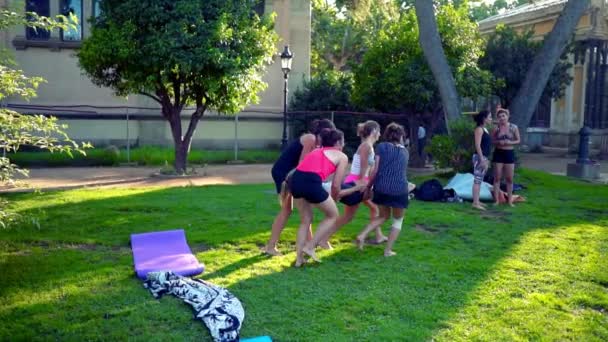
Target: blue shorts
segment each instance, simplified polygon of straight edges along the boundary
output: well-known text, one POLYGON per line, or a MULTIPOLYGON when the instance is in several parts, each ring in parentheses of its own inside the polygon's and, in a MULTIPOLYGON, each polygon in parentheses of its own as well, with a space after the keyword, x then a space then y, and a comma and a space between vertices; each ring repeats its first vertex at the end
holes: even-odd
POLYGON ((372 202, 378 205, 395 208, 408 208, 409 202, 408 192, 402 194, 396 195, 385 194, 374 191, 373 195, 372 202))
POLYGON ((297 199, 302 198, 311 203, 316 204, 323 202, 329 197, 329 193, 323 188, 321 178, 318 174, 311 172, 304 172, 296 170, 290 178, 289 181, 289 187, 293 198, 297 199))

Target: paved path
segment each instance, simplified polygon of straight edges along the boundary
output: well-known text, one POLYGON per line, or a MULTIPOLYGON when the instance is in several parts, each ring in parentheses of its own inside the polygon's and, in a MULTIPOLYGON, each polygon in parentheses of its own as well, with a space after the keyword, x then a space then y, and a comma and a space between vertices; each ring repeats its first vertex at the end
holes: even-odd
MULTIPOLYGON (((257 183, 271 183, 270 164, 256 164, 254 165, 211 165, 197 170, 197 174, 184 177, 173 177, 157 176, 159 167, 85 167, 63 168, 43 168, 30 170, 30 176, 27 180, 27 186, 10 187, 8 186, 0 187, 0 192, 14 192, 31 191, 35 189, 46 190, 55 190, 88 187, 131 187, 154 186, 165 187, 195 185, 226 184, 257 183)), ((559 150, 551 150, 546 153, 538 154, 522 154, 521 159, 524 167, 540 170, 560 175, 565 175, 567 163, 574 162, 575 156, 565 156, 565 151, 559 150)), ((431 174, 435 171, 430 168, 408 170, 409 174, 414 176, 419 175, 431 174)), ((603 182, 608 183, 608 161, 604 161, 601 165, 603 182)))

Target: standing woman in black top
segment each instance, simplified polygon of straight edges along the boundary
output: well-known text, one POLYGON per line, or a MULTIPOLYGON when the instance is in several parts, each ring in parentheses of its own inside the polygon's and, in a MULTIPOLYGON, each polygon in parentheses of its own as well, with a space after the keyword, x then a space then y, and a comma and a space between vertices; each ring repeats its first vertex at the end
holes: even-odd
POLYGON ((494 183, 493 187, 495 204, 499 204, 500 186, 501 179, 503 174, 505 179, 507 189, 508 201, 509 206, 513 206, 513 182, 515 161, 514 146, 520 143, 520 135, 517 126, 509 122, 509 111, 505 109, 498 109, 496 116, 498 121, 498 125, 494 130, 492 136, 495 147, 493 155, 493 160, 495 172, 494 183))
POLYGON ((474 131, 474 141, 475 153, 473 156, 474 181, 472 191, 473 200, 472 207, 481 210, 486 210, 485 205, 479 201, 481 184, 489 166, 489 158, 492 141, 489 133, 486 128, 492 121, 490 112, 486 110, 483 110, 473 117, 476 123, 476 127, 474 131))
MULTIPOLYGON (((320 133, 326 129, 335 130, 335 126, 332 121, 325 119, 318 119, 313 121, 310 127, 309 132, 290 142, 282 152, 278 159, 273 166, 271 172, 275 185, 281 207, 280 211, 277 215, 272 225, 271 236, 263 250, 264 253, 273 256, 277 256, 281 254, 276 245, 285 226, 293 210, 292 197, 290 193, 285 196, 281 196, 281 191, 283 182, 290 171, 296 167, 303 158, 320 144, 320 133)), ((312 232, 309 230, 309 240, 312 239, 312 232)))

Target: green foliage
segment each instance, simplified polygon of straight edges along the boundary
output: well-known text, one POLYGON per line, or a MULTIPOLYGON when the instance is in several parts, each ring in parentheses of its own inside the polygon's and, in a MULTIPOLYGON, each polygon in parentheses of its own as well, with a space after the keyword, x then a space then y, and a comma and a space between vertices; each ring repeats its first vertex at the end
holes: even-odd
POLYGON ((164 110, 168 110, 166 101, 172 100, 173 105, 177 107, 194 104, 223 113, 237 113, 246 105, 258 100, 258 93, 267 86, 262 80, 263 70, 272 60, 276 35, 273 30, 273 19, 269 16, 260 18, 252 11, 253 1, 225 0, 198 1, 182 0, 103 0, 101 4, 101 14, 93 23, 90 37, 85 41, 78 53, 79 63, 88 77, 97 85, 112 88, 117 95, 145 94, 159 100, 164 110))
MULTIPOLYGON (((439 93, 432 73, 427 64, 418 41, 418 29, 415 11, 411 9, 403 13, 400 20, 378 34, 373 44, 366 53, 360 66, 355 71, 355 88, 352 99, 360 106, 387 112, 406 112, 432 110, 440 103, 439 93)), ((489 73, 478 68, 477 62, 482 53, 483 41, 478 32, 476 24, 469 19, 467 6, 456 8, 448 4, 439 7, 437 13, 438 28, 449 64, 455 76, 458 91, 462 96, 473 97, 489 94, 491 77, 489 73)))
MULTIPOLYGON (((278 210, 272 184, 165 188, 90 189, 9 195, 15 209, 25 216, 39 216, 39 228, 27 223, 0 233, 0 253, 3 281, 0 305, 0 324, 0 340, 20 341, 43 340, 98 340, 211 341, 203 322, 193 320, 190 306, 168 295, 158 301, 144 289, 133 273, 133 258, 128 243, 130 234, 183 227, 194 255, 206 266, 199 278, 227 288, 242 302, 247 314, 240 334, 243 338, 270 334, 275 341, 530 341, 608 341, 608 294, 605 289, 608 282, 608 221, 605 204, 608 187, 527 170, 517 172, 517 182, 525 184, 528 201, 513 208, 502 206, 481 213, 470 208, 470 204, 420 202, 412 203, 394 248, 398 255, 387 259, 382 256, 383 246, 367 246, 361 252, 351 243, 362 227, 369 222, 369 211, 360 207, 354 219, 332 238, 333 251, 319 250, 323 263, 294 269, 295 237, 300 218, 292 214, 281 236, 280 249, 286 256, 267 258, 258 251, 270 235, 270 226, 278 210)), ((315 215, 315 226, 323 215, 315 215)), ((384 224, 385 235, 390 226, 384 224)))
POLYGON ((238 112, 246 106, 259 100, 258 94, 267 87, 263 77, 265 66, 272 62, 277 37, 273 27, 273 16, 258 17, 254 10, 255 0, 212 0, 202 1, 180 0, 103 0, 101 4, 101 15, 92 22, 91 36, 85 40, 78 54, 80 66, 95 85, 111 88, 118 95, 140 94, 151 98, 160 104, 163 117, 169 121, 176 151, 175 168, 178 173, 184 172, 192 138, 199 121, 207 110, 230 114, 238 112), (188 104, 196 105, 196 109, 191 115, 189 124, 184 132, 182 126, 181 111, 188 104))
MULTIPOLYGON (((496 29, 495 33, 491 35, 487 42, 485 55, 478 61, 481 67, 491 72, 498 81, 493 86, 493 93, 501 98, 504 106, 508 108, 519 90, 528 70, 543 42, 532 40, 533 31, 529 30, 520 34, 510 27, 499 25, 496 29)), ((557 98, 563 96, 565 90, 572 80, 568 72, 573 65, 566 59, 571 49, 567 49, 562 55, 560 60, 555 67, 542 95, 557 98)))
POLYGON ((431 154, 437 168, 453 168, 456 172, 465 173, 471 171, 471 158, 474 152, 474 124, 470 117, 464 117, 449 123, 450 135, 436 135, 431 139, 431 143, 426 148, 427 152, 431 154))
POLYGON ((350 99, 353 87, 353 81, 352 74, 329 71, 312 78, 310 81, 305 81, 302 89, 295 90, 289 109, 298 111, 305 110, 339 110, 346 111, 355 109, 350 99))
MULTIPOLYGON (((0 159, 0 184, 13 183, 16 174, 27 175, 27 170, 21 168, 10 159, 10 153, 18 151, 24 145, 35 147, 53 152, 64 152, 72 157, 73 150, 85 154, 82 148, 91 147, 87 144, 79 145, 70 139, 65 132, 67 126, 58 124, 56 118, 39 115, 23 115, 15 111, 0 107, 0 149, 4 152, 0 159)), ((10 97, 19 97, 27 100, 36 96, 37 87, 45 80, 39 77, 26 77, 21 70, 11 68, 16 64, 12 57, 6 53, 6 49, 2 49, 0 61, 0 100, 10 97)), ((24 25, 44 30, 75 28, 77 23, 77 18, 73 15, 69 17, 58 16, 56 20, 39 16, 35 13, 21 14, 4 9, 0 13, 0 29, 4 30, 16 25, 24 25)), ((15 214, 6 210, 6 204, 5 200, 0 200, 0 226, 6 227, 15 222, 19 217, 15 214)))
POLYGON ((496 0, 491 3, 487 3, 486 1, 469 1, 470 7, 470 12, 471 18, 475 21, 480 21, 489 17, 496 15, 505 10, 509 10, 521 5, 531 2, 530 0, 496 0))
POLYGON ((312 36, 311 67, 313 77, 328 71, 349 71, 359 63, 364 53, 374 39, 378 31, 384 28, 399 15, 397 4, 393 1, 376 1, 372 6, 371 1, 358 1, 357 4, 340 2, 331 3, 324 0, 313 0, 312 5, 312 36))

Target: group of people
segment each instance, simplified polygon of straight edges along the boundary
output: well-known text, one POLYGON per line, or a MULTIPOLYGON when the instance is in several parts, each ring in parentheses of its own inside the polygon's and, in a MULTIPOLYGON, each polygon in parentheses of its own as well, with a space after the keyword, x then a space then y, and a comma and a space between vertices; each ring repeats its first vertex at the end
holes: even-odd
POLYGON ((500 184, 504 174, 507 193, 507 202, 510 206, 514 206, 513 201, 513 182, 515 161, 514 146, 520 143, 520 134, 516 125, 509 122, 509 110, 498 107, 496 112, 497 122, 491 133, 488 130, 492 123, 492 117, 489 111, 483 110, 474 116, 476 127, 474 131, 474 142, 475 152, 473 156, 474 182, 472 190, 473 201, 472 206, 477 209, 482 210, 486 210, 486 206, 480 201, 480 193, 481 185, 489 168, 490 155, 493 144, 494 150, 492 156, 492 161, 494 169, 493 194, 495 205, 499 204, 501 193, 500 184))
POLYGON ((385 128, 382 142, 374 146, 381 136, 381 128, 377 122, 370 120, 358 125, 357 130, 361 142, 353 156, 350 171, 347 175, 348 158, 342 151, 344 144, 344 135, 330 120, 322 119, 313 121, 309 131, 290 143, 283 151, 273 166, 272 175, 281 206, 280 211, 273 222, 271 236, 263 251, 270 255, 281 255, 276 245, 295 204, 300 216, 300 223, 297 234, 295 267, 299 267, 305 263, 308 258, 319 261, 315 253, 316 246, 331 250, 330 237, 342 227, 350 222, 361 204, 369 208, 370 221, 356 237, 358 248, 363 249, 368 234, 375 230, 375 243, 386 243, 384 256, 394 256, 393 245, 400 232, 408 205, 408 185, 406 171, 409 158, 408 151, 403 144, 407 134, 400 124, 392 123, 385 128), (317 207, 325 216, 318 224, 315 234, 312 233, 313 207, 317 207), (381 226, 392 217, 391 231, 388 237, 382 233, 381 226), (344 211, 341 216, 336 205, 337 200, 344 204, 344 211))
MULTIPOLYGON (((409 200, 408 184, 406 171, 409 159, 408 149, 403 144, 407 138, 404 128, 396 123, 389 124, 381 135, 381 126, 375 121, 371 120, 358 124, 357 131, 361 141, 352 159, 352 164, 347 175, 349 159, 343 152, 344 135, 330 120, 322 119, 313 122, 308 132, 289 143, 273 166, 272 173, 281 208, 272 225, 271 237, 263 249, 264 253, 274 256, 282 254, 277 248, 278 240, 295 206, 299 211, 300 221, 296 241, 296 267, 303 265, 308 258, 319 261, 315 252, 316 247, 331 249, 330 237, 342 227, 352 221, 361 203, 369 209, 369 222, 356 237, 356 243, 361 250, 369 234, 375 230, 375 243, 385 243, 384 256, 394 256, 393 246, 401 230, 409 200), (324 214, 313 235, 311 226, 314 206, 324 214), (392 217, 391 231, 388 236, 383 235, 381 226, 392 217), (338 201, 344 204, 344 212, 340 215, 337 205, 338 201), (375 146, 382 134, 383 141, 375 146)), ((474 132, 475 152, 473 156, 474 181, 473 188, 473 208, 485 210, 485 205, 479 200, 480 186, 489 167, 491 149, 494 144, 492 160, 494 164, 494 198, 498 204, 500 192, 500 182, 504 174, 507 190, 507 202, 513 207, 514 146, 521 142, 518 128, 509 121, 509 111, 499 107, 496 114, 498 123, 489 133, 488 129, 492 122, 491 113, 485 109, 474 116, 476 127, 474 132)))

